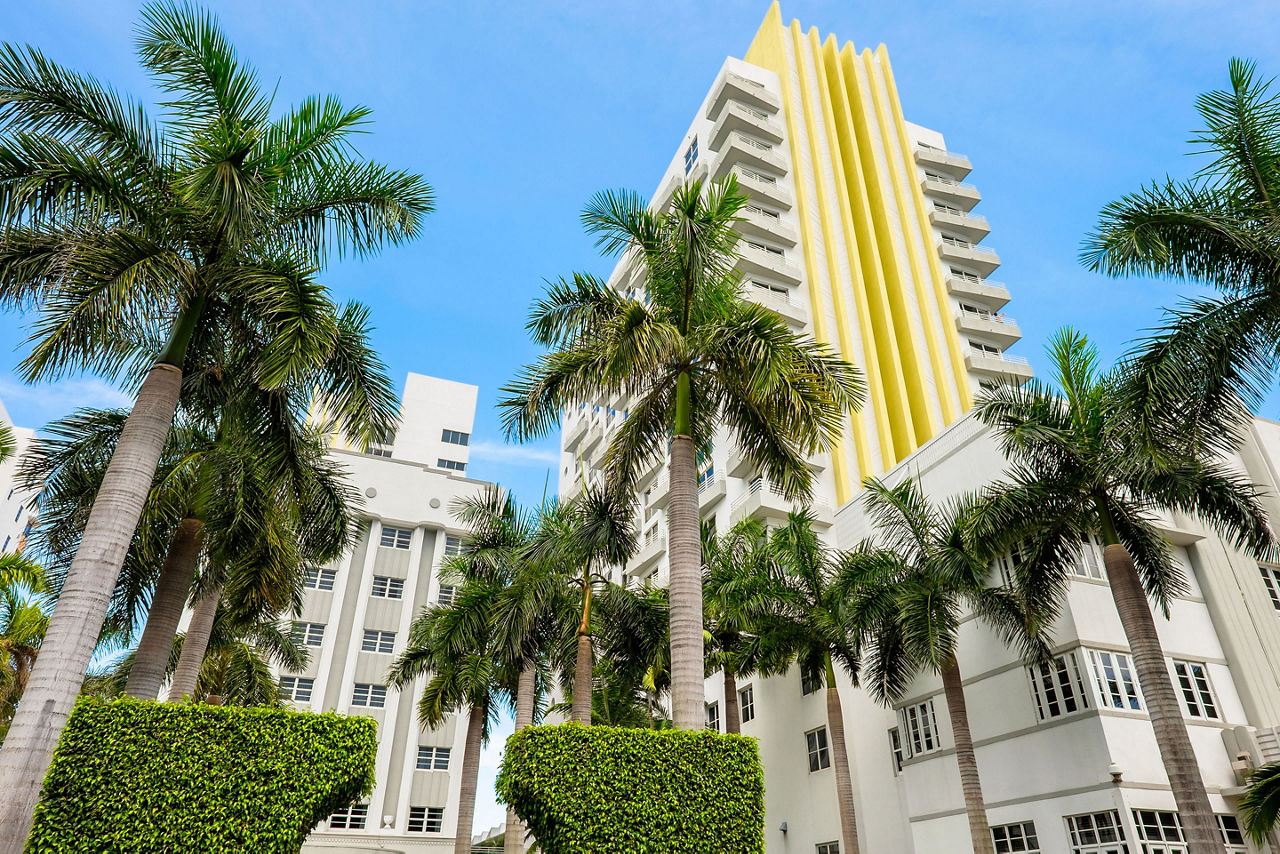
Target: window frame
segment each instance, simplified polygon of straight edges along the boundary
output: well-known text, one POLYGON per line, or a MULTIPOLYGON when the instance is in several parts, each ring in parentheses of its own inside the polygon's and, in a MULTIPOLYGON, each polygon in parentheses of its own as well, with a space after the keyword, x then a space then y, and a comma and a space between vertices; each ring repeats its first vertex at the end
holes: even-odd
POLYGON ((397 633, 394 631, 364 628, 360 651, 379 654, 393 654, 395 641, 397 633))
POLYGON ((1088 653, 1099 708, 1115 711, 1136 712, 1145 712, 1146 710, 1130 653, 1111 650, 1091 649, 1088 653), (1104 678, 1104 671, 1109 667, 1117 678, 1104 678), (1113 683, 1121 690, 1121 694, 1114 693, 1109 686, 1113 683), (1110 665, 1103 663, 1103 656, 1114 659, 1110 665), (1120 704, 1115 703, 1116 699, 1120 699, 1120 704))
POLYGON ((754 686, 749 684, 738 691, 739 699, 740 722, 744 724, 748 723, 755 719, 754 702, 754 686))
POLYGON ((335 585, 337 570, 323 567, 312 567, 305 570, 304 581, 304 588, 321 591, 332 591, 335 585))
POLYGON ((1051 658, 1055 666, 1049 675, 1052 684, 1048 683, 1042 671, 1048 667, 1047 663, 1029 665, 1026 669, 1039 722, 1070 716, 1091 708, 1089 684, 1085 672, 1080 663, 1079 649, 1072 649, 1051 658), (1078 706, 1072 710, 1064 707, 1072 701, 1078 706), (1055 705, 1060 711, 1051 711, 1055 705), (1068 690, 1074 693, 1068 697, 1068 690))
POLYGON ((358 803, 350 805, 343 810, 331 814, 328 820, 328 830, 365 830, 367 827, 369 803, 358 803), (341 821, 341 824, 335 824, 335 821, 341 821))
POLYGON ((469 446, 470 433, 443 427, 441 439, 442 443, 450 444, 465 447, 469 446))
POLYGON ((1040 854, 1041 850, 1035 826, 1034 820, 1022 821, 990 826, 995 854, 1040 854), (1016 837, 1012 831, 1016 831, 1016 837))
POLYGON ((464 462, 443 458, 438 458, 437 464, 437 468, 448 471, 456 472, 460 474, 465 474, 467 464, 464 462))
POLYGON ((323 646, 326 624, 306 621, 292 620, 290 636, 295 642, 302 645, 318 648, 323 646))
POLYGON ((922 701, 902 707, 899 711, 899 726, 903 737, 903 743, 909 759, 940 751, 942 747, 934 699, 930 697, 922 701))
POLYGON ((1112 809, 1063 816, 1068 832, 1068 841, 1073 854, 1123 854, 1128 851, 1126 831, 1118 810, 1112 809), (1099 829, 1117 836, 1113 839, 1103 839, 1099 829), (1087 819, 1091 825, 1087 828, 1080 828, 1080 819, 1087 819), (1105 816, 1108 820, 1105 826, 1099 825, 1098 819, 1105 816), (1083 834, 1087 832, 1095 835, 1092 840, 1085 839, 1083 834))
POLYGON ((415 762, 415 770, 426 771, 448 771, 451 758, 451 747, 419 744, 415 762), (424 767, 424 758, 426 762, 424 767))
POLYGON ((718 700, 705 704, 705 729, 719 733, 721 730, 720 706, 718 700))
POLYGON ((1183 709, 1184 715, 1191 719, 1219 721, 1223 720, 1219 701, 1213 688, 1206 662, 1181 659, 1170 659, 1170 669, 1183 709), (1201 673, 1198 677, 1192 672, 1196 668, 1201 673), (1178 672, 1181 667, 1186 673, 1178 672))
POLYGON ((314 693, 314 678, 291 675, 279 677, 279 688, 282 698, 294 703, 306 703, 310 702, 314 693), (298 696, 300 692, 305 692, 305 696, 298 696), (286 682, 290 683, 286 688, 286 682))
POLYGON ((412 542, 413 529, 402 528, 395 526, 384 525, 380 530, 379 548, 392 548, 396 550, 409 550, 412 542))
POLYGON ((808 758, 809 773, 814 773, 831 768, 830 745, 826 726, 823 725, 804 732, 808 758))
POLYGON ((369 708, 385 708, 386 704, 387 688, 385 684, 367 683, 354 683, 350 707, 369 708), (361 700, 363 693, 363 702, 361 700))
POLYGON ((445 807, 410 806, 406 824, 406 832, 413 833, 442 833, 445 807), (414 827, 414 823, 420 823, 419 827, 414 827))

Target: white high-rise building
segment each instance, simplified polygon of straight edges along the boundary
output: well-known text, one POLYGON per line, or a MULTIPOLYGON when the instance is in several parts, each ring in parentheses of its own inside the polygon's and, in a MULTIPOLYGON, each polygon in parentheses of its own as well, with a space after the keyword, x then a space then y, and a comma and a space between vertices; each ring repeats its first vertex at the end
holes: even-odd
POLYGON ((474 386, 411 373, 406 380, 397 432, 392 440, 362 453, 335 435, 331 454, 349 469, 349 480, 364 500, 358 544, 339 560, 310 574, 296 632, 311 648, 311 662, 303 673, 281 673, 282 688, 296 708, 371 716, 378 724, 376 787, 369 798, 323 823, 310 837, 304 851, 331 852, 442 852, 453 850, 466 719, 436 729, 424 730, 417 721, 417 706, 423 684, 401 691, 387 685, 387 668, 404 649, 412 618, 429 604, 451 601, 455 588, 439 572, 442 561, 460 548, 462 532, 450 513, 453 500, 477 494, 490 484, 465 477, 478 389, 474 386))
POLYGON ((8 552, 21 552, 26 543, 27 533, 35 522, 35 501, 38 493, 23 489, 18 480, 18 471, 22 457, 35 441, 35 430, 15 426, 2 402, 0 402, 0 423, 10 428, 15 440, 15 452, 10 458, 0 464, 0 554, 8 552))

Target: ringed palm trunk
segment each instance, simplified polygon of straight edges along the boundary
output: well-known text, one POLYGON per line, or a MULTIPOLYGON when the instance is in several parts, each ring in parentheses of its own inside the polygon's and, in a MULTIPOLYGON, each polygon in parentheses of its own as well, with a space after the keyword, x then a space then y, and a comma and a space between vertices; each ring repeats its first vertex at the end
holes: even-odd
POLYGON ((1224 854, 1225 849, 1203 781, 1159 640, 1152 611, 1131 557, 1108 523, 1104 525, 1104 561, 1113 598, 1128 640, 1140 687, 1182 823, 1190 854, 1224 854))
POLYGON ((581 620, 578 627, 571 720, 586 725, 592 724, 593 651, 590 630, 591 588, 589 570, 584 570, 582 585, 583 602, 581 620))
POLYGON ((967 708, 959 666, 954 656, 941 673, 945 698, 951 724, 974 854, 995 854, 993 842, 987 817, 978 768, 967 715, 967 708))
POLYGON ((853 854, 859 854, 859 846, 855 804, 845 736, 842 705, 835 679, 834 668, 829 654, 825 661, 827 726, 830 737, 830 748, 832 753, 843 842, 839 850, 853 854))
POLYGON ((740 734, 741 719, 738 701, 736 674, 732 666, 724 666, 723 671, 723 678, 725 698, 725 732, 729 734, 740 734))
POLYGON ((469 715, 460 782, 460 790, 457 825, 454 844, 454 854, 471 854, 471 838, 477 787, 479 762, 482 745, 483 728, 485 723, 485 710, 479 706, 472 706, 469 715))
POLYGON ((193 581, 200 550, 204 524, 200 519, 189 517, 181 522, 172 540, 153 595, 146 622, 126 684, 125 694, 140 699, 154 700, 163 685, 171 656, 174 639, 193 581))
MULTIPOLYGON (((179 347, 172 341, 165 355, 151 368, 138 393, 92 507, 82 539, 49 622, 42 651, 31 674, 24 701, 19 706, 0 754, 0 790, 6 793, 0 808, 0 854, 22 854, 32 821, 33 813, 52 754, 77 696, 98 638, 112 593, 148 494, 178 403, 182 380, 181 364, 191 329, 187 329, 179 347)), ((174 338, 178 338, 185 323, 178 322, 174 338)), ((196 318, 186 321, 193 327, 196 318)))
MULTIPOLYGON (((532 725, 534 716, 536 699, 536 670, 533 663, 527 662, 520 672, 516 695, 515 726, 516 731, 532 725)), ((504 854, 523 854, 526 829, 512 807, 508 806, 504 838, 504 854)))
POLYGON ((217 585, 197 602, 183 642, 178 664, 175 669, 168 696, 170 702, 184 702, 195 695, 199 676, 209 641, 221 593, 221 585, 217 585))
POLYGON ((674 435, 671 445, 669 467, 669 515, 670 601, 671 697, 673 726, 677 729, 699 729, 705 726, 704 660, 700 525, 697 486, 696 453, 692 436, 691 381, 687 372, 678 377, 674 435))

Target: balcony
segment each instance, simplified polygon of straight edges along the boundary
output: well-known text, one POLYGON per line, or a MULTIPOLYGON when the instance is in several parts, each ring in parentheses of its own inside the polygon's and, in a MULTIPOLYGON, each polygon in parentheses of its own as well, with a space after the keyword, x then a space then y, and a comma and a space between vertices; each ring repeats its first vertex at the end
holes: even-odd
POLYGON ((916 163, 932 172, 944 174, 957 180, 962 179, 969 174, 972 168, 969 159, 964 155, 955 153, 923 143, 918 142, 913 155, 916 163))
POLYGON ((961 264, 972 269, 984 278, 1000 266, 999 256, 993 249, 975 245, 965 240, 942 236, 938 245, 938 252, 944 262, 961 264))
POLYGON ((566 452, 572 453, 578 446, 588 431, 589 421, 584 411, 579 410, 579 414, 575 415, 563 434, 563 447, 566 452))
POLYGON ((965 355, 966 368, 971 372, 993 376, 1019 385, 1032 377, 1032 371, 1025 357, 1001 353, 997 354, 981 352, 971 348, 965 355))
POLYGON ((755 173, 738 165, 732 171, 736 176, 740 186, 747 194, 752 201, 785 210, 790 210, 793 205, 793 199, 791 191, 781 181, 755 173))
POLYGON ((1001 348, 1008 347, 1022 338, 1020 329, 1014 319, 1003 315, 984 311, 973 311, 961 308, 956 317, 956 324, 959 331, 968 334, 974 334, 998 344, 1001 348))
MULTIPOLYGON (((773 485, 768 483, 762 478, 757 478, 748 485, 748 491, 734 501, 731 510, 730 524, 734 524, 746 518, 754 518, 764 522, 785 522, 788 515, 796 505, 784 497, 773 485)), ((807 506, 814 519, 814 527, 821 529, 829 528, 834 522, 834 510, 824 503, 814 502, 807 506)))
POLYGON ((742 209, 739 214, 739 220, 734 227, 741 236, 753 238, 762 238, 791 247, 798 246, 798 236, 795 230, 783 223, 780 216, 771 215, 761 212, 758 206, 752 205, 742 209))
POLYGON ((990 227, 985 217, 963 211, 957 208, 940 208, 936 206, 929 213, 930 222, 936 228, 960 235, 973 242, 979 242, 990 233, 990 227))
POLYGON ((586 435, 581 445, 580 455, 584 458, 588 458, 600 444, 604 437, 605 431, 603 424, 603 419, 593 417, 590 422, 586 435))
POLYGON ((1003 283, 988 280, 977 276, 959 275, 952 273, 946 280, 948 291, 953 295, 960 298, 976 299, 981 301, 993 310, 998 310, 1010 301, 1010 294, 1006 287, 1003 283))
POLYGON ((667 538, 666 525, 658 524, 652 527, 644 536, 637 554, 632 560, 626 570, 627 574, 636 578, 642 578, 651 574, 656 567, 660 559, 667 549, 667 538))
POLYGON ((666 507, 669 499, 669 472, 664 468, 648 491, 647 506, 650 510, 657 510, 666 507))
POLYGON ((738 132, 728 134, 726 142, 720 149, 711 173, 713 180, 719 180, 736 165, 741 164, 751 168, 757 168, 781 175, 788 174, 789 166, 779 147, 773 144, 763 142, 738 132))
POLYGON ((966 211, 972 209, 981 199, 981 194, 975 186, 957 181, 946 176, 935 174, 927 174, 921 177, 922 190, 930 196, 966 211))
POLYGON ((716 81, 706 115, 707 119, 714 121, 728 103, 737 102, 767 113, 777 113, 781 108, 781 98, 767 89, 764 85, 740 75, 726 71, 716 81))
POLYGON ((797 265, 787 260, 786 256, 743 242, 741 254, 736 266, 747 277, 755 275, 792 285, 799 285, 802 281, 800 269, 797 265))
POLYGON ((726 496, 727 489, 725 478, 713 470, 698 484, 698 499, 700 515, 704 513, 726 496))
POLYGON ((765 112, 730 100, 726 105, 711 131, 708 148, 712 150, 719 150, 730 133, 738 132, 776 144, 783 142, 784 136, 781 124, 765 112))
POLYGON ((773 290, 751 285, 744 287, 742 293, 744 298, 757 303, 774 311, 796 327, 803 327, 809 320, 809 312, 807 307, 790 299, 788 293, 779 293, 773 290))

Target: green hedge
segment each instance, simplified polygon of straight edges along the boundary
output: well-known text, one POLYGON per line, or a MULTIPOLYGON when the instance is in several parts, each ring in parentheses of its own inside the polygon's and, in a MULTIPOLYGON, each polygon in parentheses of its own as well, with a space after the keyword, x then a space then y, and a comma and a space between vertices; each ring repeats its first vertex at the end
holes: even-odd
POLYGON ((373 719, 266 709, 82 698, 75 708, 54 756, 27 848, 28 854, 79 852, 296 852, 317 822, 369 792, 373 785, 377 727, 373 719))
POLYGON ((754 739, 708 732, 590 727, 571 724, 523 729, 508 739, 497 785, 500 801, 512 805, 547 854, 595 854, 613 851, 689 854, 693 852, 751 854, 763 851, 764 792, 763 773, 754 739))

